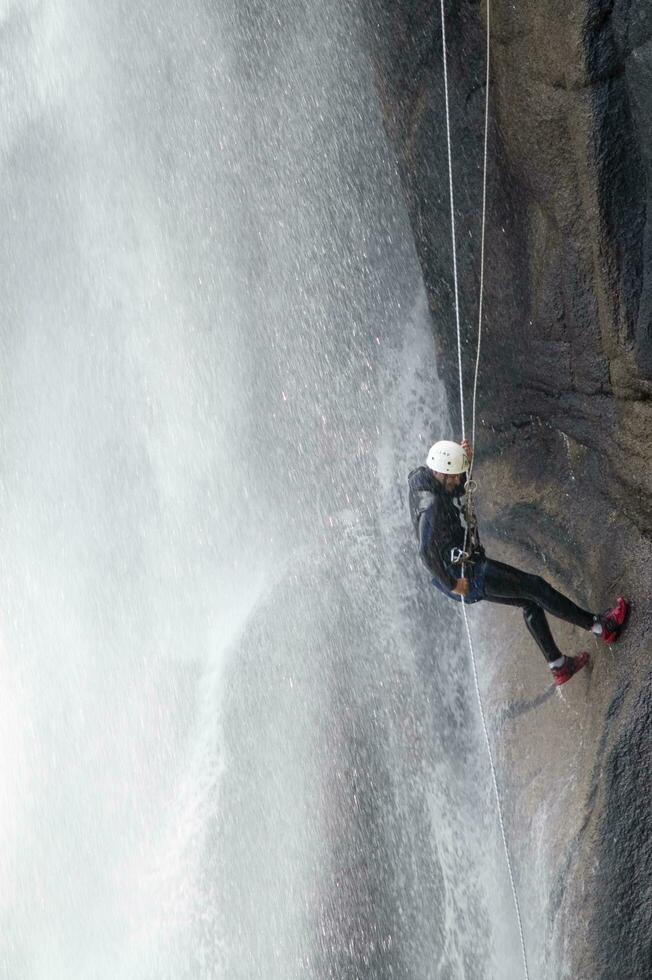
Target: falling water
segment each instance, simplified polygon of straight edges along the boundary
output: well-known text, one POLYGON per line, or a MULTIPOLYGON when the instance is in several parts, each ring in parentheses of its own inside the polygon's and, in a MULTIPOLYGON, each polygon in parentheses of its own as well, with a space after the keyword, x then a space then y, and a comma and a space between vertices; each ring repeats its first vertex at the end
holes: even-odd
POLYGON ((518 976, 518 956, 484 760, 463 656, 456 657, 449 610, 436 600, 415 557, 405 502, 405 476, 446 422, 425 300, 400 190, 385 139, 355 5, 340 0, 226 0, 220 4, 73 0, 9 0, 2 6, 2 277, 0 686, 0 973, 11 980, 258 979, 518 976))

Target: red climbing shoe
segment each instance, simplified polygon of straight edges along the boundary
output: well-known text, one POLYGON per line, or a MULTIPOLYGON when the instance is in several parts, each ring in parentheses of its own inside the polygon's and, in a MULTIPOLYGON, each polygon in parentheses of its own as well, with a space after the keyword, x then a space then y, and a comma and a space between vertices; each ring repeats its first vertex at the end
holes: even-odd
POLYGON ((589 653, 583 652, 574 657, 565 657, 565 663, 560 667, 552 669, 554 684, 558 686, 567 682, 580 670, 589 662, 589 653))
POLYGON ((600 620, 602 627, 601 639, 608 644, 616 642, 624 629, 629 615, 630 607, 629 603, 622 597, 618 597, 616 601, 616 606, 601 615, 600 620))

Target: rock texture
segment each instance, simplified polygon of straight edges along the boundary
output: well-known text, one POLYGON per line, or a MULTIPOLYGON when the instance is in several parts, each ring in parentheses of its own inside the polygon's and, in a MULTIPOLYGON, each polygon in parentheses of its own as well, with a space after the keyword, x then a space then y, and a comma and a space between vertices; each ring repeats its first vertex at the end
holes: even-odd
MULTIPOLYGON (((652 750, 648 720, 652 703, 648 601, 652 579, 652 210, 652 7, 625 0, 525 0, 492 4, 489 172, 485 312, 476 445, 484 538, 494 555, 540 572, 591 608, 600 608, 619 591, 632 596, 635 606, 629 636, 611 654, 596 649, 593 672, 569 685, 566 700, 538 697, 548 681, 516 616, 502 657, 509 667, 489 693, 499 713, 506 701, 523 709, 503 711, 497 735, 504 766, 510 765, 507 796, 524 859, 541 813, 551 818, 543 836, 552 873, 545 912, 546 977, 635 978, 652 975, 652 750)), ((433 318, 441 371, 460 434, 439 2, 365 0, 371 57, 388 135, 396 155, 433 318)), ((469 402, 477 325, 486 12, 484 3, 448 0, 446 7, 458 253, 463 321, 465 385, 469 402)), ((507 613, 483 610, 487 625, 504 629, 507 613)), ((562 628, 558 634, 575 653, 584 638, 562 628)))

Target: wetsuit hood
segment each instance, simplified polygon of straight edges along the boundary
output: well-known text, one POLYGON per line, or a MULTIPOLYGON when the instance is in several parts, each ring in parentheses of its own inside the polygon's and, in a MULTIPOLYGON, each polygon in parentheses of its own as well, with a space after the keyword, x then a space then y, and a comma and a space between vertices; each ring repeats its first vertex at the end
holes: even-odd
POLYGON ((437 492, 437 490, 442 489, 431 470, 425 466, 419 466, 411 471, 408 475, 408 482, 410 490, 414 492, 424 491, 437 492))
POLYGON ((452 491, 447 490, 437 479, 431 469, 426 466, 419 466, 411 471, 408 475, 408 480, 409 490, 414 493, 426 492, 444 494, 451 497, 460 497, 464 495, 464 485, 462 484, 457 487, 452 491))
POLYGON ((416 532, 420 515, 432 505, 436 497, 441 493, 443 489, 434 476, 431 470, 425 466, 421 466, 414 469, 408 474, 409 500, 410 512, 413 525, 416 532))

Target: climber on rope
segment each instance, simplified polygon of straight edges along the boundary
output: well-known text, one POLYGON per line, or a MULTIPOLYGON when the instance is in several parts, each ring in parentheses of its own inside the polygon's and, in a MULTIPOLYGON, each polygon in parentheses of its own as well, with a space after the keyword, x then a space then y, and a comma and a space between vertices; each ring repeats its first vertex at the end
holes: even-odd
POLYGON ((465 491, 473 450, 466 439, 461 444, 445 441, 436 442, 429 451, 426 464, 415 469, 408 476, 410 513, 419 544, 420 557, 433 575, 432 583, 449 598, 469 604, 485 599, 492 602, 522 607, 527 627, 546 658, 556 685, 563 685, 589 662, 589 653, 583 652, 574 657, 563 656, 553 639, 545 612, 595 634, 608 644, 616 642, 625 627, 630 605, 620 596, 613 608, 602 614, 595 614, 582 609, 552 587, 543 579, 487 557, 479 540, 476 523, 465 491))

